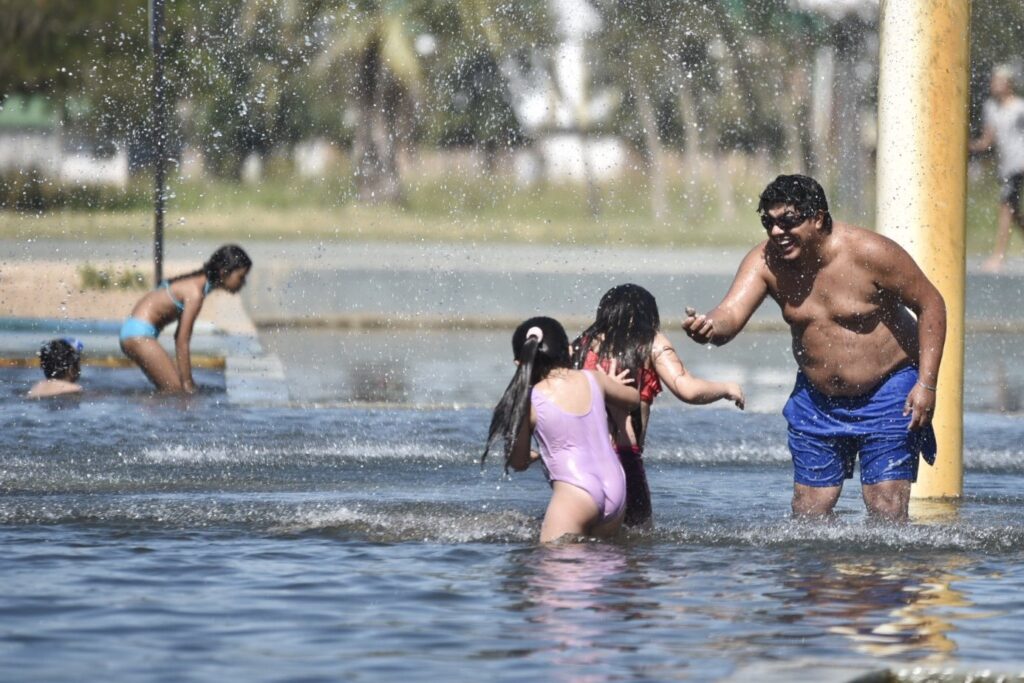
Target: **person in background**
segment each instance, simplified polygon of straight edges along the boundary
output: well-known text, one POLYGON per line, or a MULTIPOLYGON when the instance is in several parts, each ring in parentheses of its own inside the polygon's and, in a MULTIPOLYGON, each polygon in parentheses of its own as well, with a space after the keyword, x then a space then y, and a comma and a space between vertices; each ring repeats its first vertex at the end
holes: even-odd
POLYGON ((745 400, 741 387, 736 383, 704 380, 689 373, 667 337, 660 331, 660 316, 655 298, 649 291, 635 284, 624 284, 613 287, 601 297, 594 322, 573 343, 573 366, 578 369, 603 369, 609 372, 612 362, 635 378, 641 401, 637 409, 626 411, 610 406, 608 412, 613 443, 626 475, 627 489, 627 506, 624 522, 628 527, 648 524, 653 516, 648 482, 642 457, 652 402, 665 386, 682 402, 692 404, 707 404, 723 399, 731 400, 738 408, 743 409, 745 400))
POLYGON ((995 146, 998 158, 998 171, 1001 181, 997 234, 992 253, 983 265, 983 269, 990 272, 1001 271, 1008 248, 1014 223, 1024 232, 1024 216, 1021 211, 1021 197, 1024 186, 1024 100, 1014 93, 1013 70, 1007 66, 997 66, 993 71, 990 83, 991 98, 985 103, 983 114, 983 131, 981 137, 971 142, 968 149, 973 153, 984 152, 995 146))
POLYGON ((36 399, 82 393, 82 388, 77 382, 81 374, 81 355, 84 349, 82 342, 72 338, 50 340, 40 348, 38 355, 45 378, 34 385, 27 394, 27 398, 36 399))
POLYGON ((546 543, 571 535, 612 536, 620 529, 625 509, 625 475, 612 446, 607 423, 605 402, 627 412, 639 407, 639 391, 627 385, 626 372, 617 373, 614 364, 608 373, 572 370, 568 338, 561 324, 549 317, 534 317, 520 324, 513 333, 512 344, 517 371, 493 412, 482 463, 492 449, 500 449, 505 457, 505 469, 524 470, 541 458, 553 491, 540 530, 540 542, 546 543), (540 454, 530 449, 532 434, 538 436, 540 454))
POLYGON ((235 294, 244 286, 252 261, 241 247, 234 245, 225 245, 216 250, 209 260, 200 269, 162 282, 136 304, 120 330, 120 345, 123 352, 139 366, 159 392, 190 393, 195 391, 191 365, 190 344, 194 324, 208 294, 219 288, 235 294), (175 358, 171 358, 156 340, 162 327, 177 319, 178 324, 175 336, 175 358))

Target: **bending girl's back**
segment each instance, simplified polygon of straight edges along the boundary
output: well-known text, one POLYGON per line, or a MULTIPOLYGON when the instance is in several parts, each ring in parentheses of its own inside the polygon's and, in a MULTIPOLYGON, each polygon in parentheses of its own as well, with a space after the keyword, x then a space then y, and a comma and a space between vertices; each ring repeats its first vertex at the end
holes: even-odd
POLYGON ((159 391, 179 391, 192 392, 195 388, 191 371, 190 343, 193 327, 207 295, 219 288, 235 294, 243 287, 252 264, 247 254, 237 245, 225 245, 217 250, 201 269, 163 282, 137 302, 130 315, 123 324, 119 335, 122 351, 139 366, 159 391), (174 320, 179 320, 175 336, 175 355, 173 360, 156 341, 161 329, 174 320))

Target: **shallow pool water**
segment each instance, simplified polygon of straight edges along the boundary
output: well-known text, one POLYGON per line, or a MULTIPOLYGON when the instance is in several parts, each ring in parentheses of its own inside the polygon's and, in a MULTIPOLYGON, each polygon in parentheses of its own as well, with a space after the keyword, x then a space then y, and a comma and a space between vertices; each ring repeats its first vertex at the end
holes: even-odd
POLYGON ((913 524, 898 528, 866 525, 856 482, 844 492, 836 524, 796 524, 787 518, 791 479, 783 421, 779 413, 689 408, 662 402, 653 416, 647 461, 657 521, 654 531, 630 533, 610 542, 540 548, 535 541, 548 492, 540 470, 505 478, 496 462, 481 470, 477 459, 489 416, 485 407, 242 407, 229 403, 218 373, 202 375, 210 390, 189 399, 149 398, 138 371, 89 369, 95 391, 85 399, 27 403, 17 396, 34 375, 29 370, 0 370, 0 541, 5 553, 0 565, 0 674, 4 680, 82 679, 267 681, 314 680, 848 680, 857 672, 914 665, 1020 672, 1024 631, 1024 420, 972 411, 966 419, 966 497, 957 508, 919 508, 913 524))

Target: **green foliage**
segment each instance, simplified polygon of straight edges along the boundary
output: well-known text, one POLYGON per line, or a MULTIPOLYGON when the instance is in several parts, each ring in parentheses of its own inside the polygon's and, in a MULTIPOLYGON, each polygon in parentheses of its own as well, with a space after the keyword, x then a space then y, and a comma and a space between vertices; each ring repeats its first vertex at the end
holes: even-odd
POLYGON ((115 272, 96 268, 90 264, 86 263, 78 268, 78 273, 82 289, 92 289, 107 290, 111 289, 134 290, 143 290, 149 287, 148 278, 139 271, 134 269, 115 272))
MULTIPOLYGON (((405 151, 420 145, 470 145, 492 152, 526 141, 508 102, 503 64, 530 56, 550 62, 555 35, 546 0, 166 0, 167 82, 172 102, 171 154, 186 144, 202 151, 209 168, 222 179, 237 180, 243 159, 252 152, 269 160, 303 139, 321 136, 361 153, 357 134, 365 133, 368 111, 387 110, 383 135, 405 151), (437 48, 418 52, 417 41, 428 36, 437 48)), ((735 149, 777 155, 782 147, 809 146, 805 124, 809 70, 819 46, 841 48, 874 32, 872 23, 797 11, 789 0, 591 0, 605 25, 587 44, 592 92, 605 87, 617 93, 618 111, 603 131, 623 135, 643 153, 651 143, 639 110, 640 93, 648 92, 660 141, 670 148, 685 148, 687 126, 700 128, 699 144, 709 151, 735 149), (684 112, 679 101, 684 88, 693 94, 692 111, 684 112)), ((147 0, 0 0, 0 97, 18 93, 43 93, 61 117, 65 137, 86 146, 110 139, 128 141, 144 162, 150 121, 152 57, 148 39, 147 0)), ((972 3, 972 110, 976 115, 986 94, 991 65, 1024 57, 1024 5, 1018 0, 978 0, 972 3)), ((132 206, 143 194, 57 188, 39 178, 4 179, 0 194, 4 206, 132 206)), ((363 172, 357 162, 348 172, 363 172)))
POLYGON ((151 202, 152 190, 142 179, 136 180, 126 189, 100 185, 67 185, 45 177, 35 169, 23 172, 10 172, 0 176, 0 209, 39 213, 56 209, 117 210, 144 208, 151 202))

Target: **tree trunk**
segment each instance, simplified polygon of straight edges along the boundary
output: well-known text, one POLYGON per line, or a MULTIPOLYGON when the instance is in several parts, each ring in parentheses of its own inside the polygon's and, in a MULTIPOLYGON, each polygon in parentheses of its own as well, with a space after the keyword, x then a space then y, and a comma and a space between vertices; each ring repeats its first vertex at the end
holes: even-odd
POLYGON ((697 111, 696 104, 690 84, 684 79, 681 83, 679 95, 679 105, 683 120, 685 156, 685 163, 688 179, 686 190, 687 196, 691 198, 698 196, 701 179, 704 152, 701 147, 700 128, 697 118, 697 111))
POLYGON ((357 97, 359 120, 353 143, 353 152, 357 193, 360 201, 370 203, 401 203, 403 196, 397 161, 397 117, 398 93, 397 86, 391 82, 380 59, 380 41, 371 41, 362 57, 357 83, 357 97))
POLYGON ((835 164, 830 158, 829 150, 833 148, 832 139, 832 127, 834 103, 833 95, 835 75, 835 55, 832 47, 825 46, 818 49, 815 55, 812 80, 810 120, 812 147, 811 163, 809 167, 810 172, 824 186, 829 187, 831 183, 831 172, 835 164))
POLYGON ((634 93, 636 97, 639 117, 643 129, 646 151, 646 157, 651 196, 650 194, 652 216, 655 221, 663 221, 667 213, 667 206, 664 161, 664 152, 659 138, 656 116, 652 99, 646 85, 640 77, 634 77, 634 93))
POLYGON ((786 78, 788 82, 786 92, 777 100, 785 133, 785 154, 786 172, 804 174, 806 170, 802 131, 804 118, 800 115, 805 109, 804 103, 806 99, 806 78, 804 70, 800 67, 796 66, 790 68, 786 78))
POLYGON ((864 222, 866 218, 865 185, 867 172, 860 116, 864 93, 856 68, 862 45, 861 33, 857 29, 859 24, 848 21, 850 28, 841 34, 847 39, 838 46, 835 79, 835 91, 836 105, 833 118, 835 129, 834 147, 836 151, 835 166, 837 172, 835 176, 835 206, 840 214, 855 222, 864 222))

